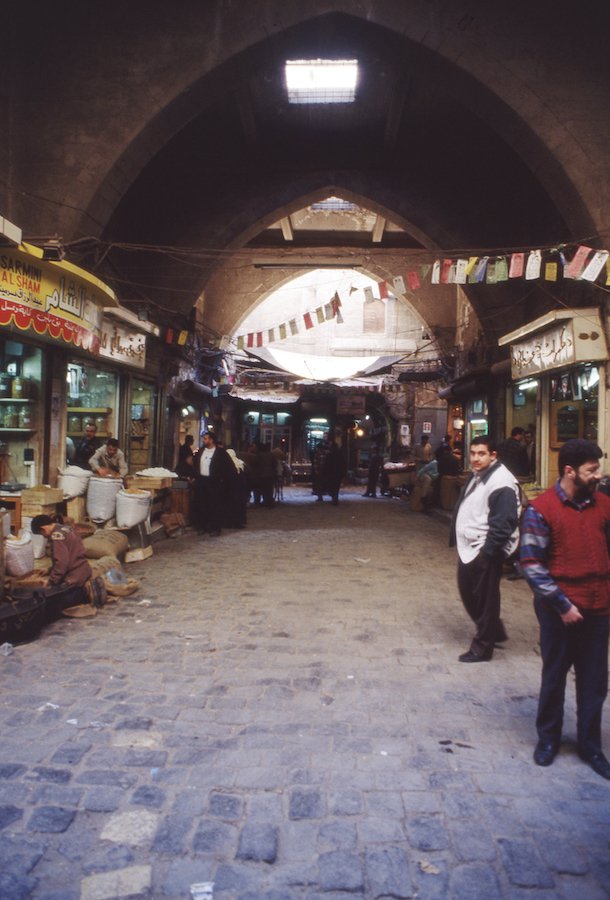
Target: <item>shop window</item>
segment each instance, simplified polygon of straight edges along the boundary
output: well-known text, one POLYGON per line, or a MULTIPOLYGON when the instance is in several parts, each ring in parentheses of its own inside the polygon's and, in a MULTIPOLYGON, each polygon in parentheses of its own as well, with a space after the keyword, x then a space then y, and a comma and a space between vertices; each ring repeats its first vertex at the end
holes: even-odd
POLYGON ((15 490, 35 483, 37 469, 40 465, 42 446, 42 414, 41 393, 42 371, 42 351, 14 340, 0 340, 0 491, 15 490))
POLYGON ((591 364, 561 372, 551 377, 550 444, 553 449, 558 449, 568 440, 576 438, 584 438, 598 442, 598 404, 599 370, 591 364))
POLYGON ((70 442, 75 445, 84 435, 86 426, 91 423, 95 425, 98 439, 105 441, 108 437, 117 437, 118 416, 118 377, 110 372, 78 362, 69 362, 67 372, 68 393, 67 426, 67 433, 69 441, 67 455, 69 460, 71 452, 70 442))
POLYGON ((132 383, 131 394, 131 408, 130 431, 128 439, 128 460, 130 472, 133 473, 148 467, 152 464, 151 455, 152 444, 151 439, 151 426, 154 421, 155 393, 153 385, 142 380, 134 379, 132 383))

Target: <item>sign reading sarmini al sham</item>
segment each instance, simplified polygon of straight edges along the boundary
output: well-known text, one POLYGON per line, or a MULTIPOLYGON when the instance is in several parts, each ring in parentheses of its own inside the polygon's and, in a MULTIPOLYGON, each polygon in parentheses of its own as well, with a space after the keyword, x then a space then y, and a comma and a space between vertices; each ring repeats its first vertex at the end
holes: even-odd
POLYGON ((50 262, 42 259, 42 251, 38 248, 23 244, 17 249, 3 248, 0 253, 0 325, 13 325, 22 330, 32 329, 37 333, 78 346, 95 354, 99 352, 104 307, 118 305, 115 296, 111 289, 94 276, 67 262, 50 262))
POLYGON ((595 308, 583 308, 576 310, 560 310, 548 314, 499 339, 499 345, 510 343, 511 351, 511 373, 514 380, 549 371, 565 368, 578 363, 607 360, 608 356, 605 334, 599 311, 595 308))
POLYGON ((103 319, 99 355, 113 361, 141 369, 145 369, 146 347, 146 340, 144 334, 131 331, 114 322, 103 319))

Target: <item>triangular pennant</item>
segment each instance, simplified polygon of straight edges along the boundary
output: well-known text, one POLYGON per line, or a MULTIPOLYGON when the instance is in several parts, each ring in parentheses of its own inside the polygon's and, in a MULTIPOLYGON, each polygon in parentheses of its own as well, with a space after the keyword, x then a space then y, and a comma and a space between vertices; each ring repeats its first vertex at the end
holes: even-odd
POLYGON ((332 319, 334 316, 334 312, 333 305, 332 301, 327 303, 326 303, 324 307, 325 317, 327 321, 332 319))
POLYGON ((350 295, 358 290, 354 285, 350 285, 349 291, 349 295, 350 295))
POLYGON ((388 286, 386 281, 379 281, 378 285, 379 291, 379 295, 380 299, 387 299, 389 295, 388 292, 388 286))
POLYGON ((171 344, 173 343, 174 333, 173 329, 169 328, 168 328, 166 332, 166 334, 165 339, 167 344, 171 344))
POLYGON ((311 314, 307 311, 303 316, 304 323, 307 330, 313 328, 313 322, 311 318, 311 314))
POLYGON ((603 250, 595 252, 593 256, 586 266, 580 278, 591 282, 595 281, 604 267, 608 259, 609 255, 608 251, 603 250))
POLYGON ((241 335, 237 337, 237 349, 239 350, 243 350, 244 348, 244 337, 245 336, 241 335))
POLYGON ((393 288, 396 293, 405 293, 405 284, 404 279, 401 275, 393 277, 393 288))
POLYGON ((558 262, 546 262, 544 269, 544 276, 545 280, 549 281, 556 282, 558 277, 558 262))
POLYGON ((337 324, 343 324, 343 317, 340 310, 338 308, 337 312, 336 317, 337 324))
POLYGON ((297 323, 295 319, 291 319, 293 320, 289 320, 289 325, 291 333, 291 336, 296 336, 299 332, 297 323))
POLYGON ((268 328, 268 342, 271 343, 275 342, 275 332, 274 328, 270 328, 269 330, 268 328))
POLYGON ((574 279, 578 278, 583 270, 588 255, 592 252, 592 248, 580 245, 577 250, 572 260, 564 267, 564 277, 570 279, 574 279))
POLYGON ((521 252, 517 253, 512 253, 509 270, 509 278, 517 278, 523 276, 524 268, 524 253, 521 252))
POLYGON ((189 334, 187 330, 183 330, 179 333, 177 341, 178 345, 183 346, 186 344, 188 338, 188 334, 189 334))
POLYGON ((415 291, 421 287, 421 283, 417 271, 411 269, 407 274, 407 280, 408 286, 411 291, 415 291))
POLYGON ((441 265, 440 260, 436 260, 432 267, 431 284, 440 284, 440 277, 441 265))
POLYGON ((320 324, 324 323, 325 319, 324 308, 321 306, 316 309, 316 315, 318 324, 320 324))
POLYGON ((338 309, 342 306, 341 300, 337 291, 336 291, 334 295, 333 296, 333 300, 336 305, 337 310, 338 309))
POLYGON ((478 261, 478 256, 470 256, 466 266, 466 276, 469 277, 474 271, 476 265, 478 261))
POLYGON ((424 282, 428 276, 430 272, 431 268, 431 264, 425 264, 420 267, 420 277, 422 282, 424 282))
POLYGON ((508 267, 506 257, 502 256, 496 259, 495 271, 496 281, 499 282, 503 282, 508 280, 508 267))
POLYGON ((540 277, 542 258, 540 250, 531 250, 528 255, 525 274, 525 280, 534 280, 540 277))
POLYGON ((256 346, 260 348, 263 344, 263 336, 262 332, 258 332, 257 334, 256 332, 256 346))
POLYGON ((287 327, 285 323, 281 323, 279 327, 279 334, 280 340, 284 340, 286 338, 287 334, 287 327))
POLYGON ((247 347, 251 349, 254 345, 254 334, 252 333, 248 333, 247 338, 247 347))
POLYGON ((497 283, 496 270, 496 260, 492 260, 488 262, 486 271, 485 280, 486 284, 493 284, 497 283))
POLYGON ((371 302, 374 298, 373 291, 372 287, 368 286, 364 288, 364 294, 365 302, 371 302))

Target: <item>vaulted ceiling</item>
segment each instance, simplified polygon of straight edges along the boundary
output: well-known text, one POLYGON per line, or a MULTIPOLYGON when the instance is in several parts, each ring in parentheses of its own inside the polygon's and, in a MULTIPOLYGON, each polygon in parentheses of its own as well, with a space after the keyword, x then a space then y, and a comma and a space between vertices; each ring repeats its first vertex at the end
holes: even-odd
MULTIPOLYGON (((232 330, 241 314, 226 293, 212 289, 220 271, 244 281, 262 253, 328 258, 366 251, 368 272, 384 271, 383 259, 429 259, 435 252, 543 246, 589 237, 593 246, 604 243, 609 195, 607 150, 610 137, 606 48, 601 40, 608 13, 592 0, 583 0, 581 20, 588 28, 577 37, 560 3, 514 3, 370 2, 187 2, 177 5, 137 0, 114 10, 114 3, 70 4, 67 19, 46 7, 27 24, 28 52, 37 65, 29 68, 19 50, 19 12, 12 20, 2 99, 10 111, 9 148, 1 150, 3 204, 32 236, 57 233, 68 243, 71 257, 111 281, 126 304, 150 306, 161 317, 185 318, 203 293, 210 336, 232 330), (354 104, 290 105, 283 77, 286 59, 357 58, 360 75, 354 104), (321 216, 312 205, 333 195, 358 207, 321 216)), ((506 327, 558 302, 548 291, 514 286, 471 292, 473 302, 492 333, 503 307, 506 327)), ((434 326, 436 300, 420 300, 434 326)))

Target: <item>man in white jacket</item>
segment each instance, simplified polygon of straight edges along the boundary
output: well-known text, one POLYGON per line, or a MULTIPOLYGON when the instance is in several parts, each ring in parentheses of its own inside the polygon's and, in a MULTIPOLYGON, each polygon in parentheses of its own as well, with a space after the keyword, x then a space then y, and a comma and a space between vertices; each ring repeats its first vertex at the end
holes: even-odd
POLYGON ((514 552, 518 544, 519 500, 519 486, 517 480, 497 458, 495 443, 485 434, 473 439, 470 448, 470 461, 471 475, 461 492, 454 513, 450 545, 457 547, 458 557, 457 581, 461 599, 468 614, 477 627, 469 650, 459 656, 459 661, 465 663, 489 661, 492 657, 495 646, 508 638, 500 616, 500 579, 504 560, 514 552))

